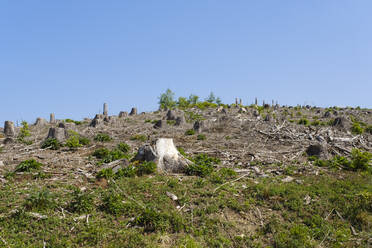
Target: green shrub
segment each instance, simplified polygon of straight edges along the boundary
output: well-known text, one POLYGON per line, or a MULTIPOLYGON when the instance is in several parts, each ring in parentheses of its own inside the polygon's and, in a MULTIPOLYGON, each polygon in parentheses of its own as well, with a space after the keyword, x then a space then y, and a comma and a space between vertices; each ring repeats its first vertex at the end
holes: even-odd
POLYGON ((204 110, 208 108, 214 108, 218 107, 218 104, 205 101, 203 102, 199 102, 194 105, 191 106, 195 107, 194 106, 200 109, 200 110, 204 110))
POLYGON ((368 151, 363 152, 358 149, 354 149, 352 150, 351 159, 351 163, 349 169, 356 171, 356 170, 369 171, 371 170, 371 165, 372 153, 366 152, 368 151))
POLYGON ((15 168, 15 172, 29 172, 31 171, 40 169, 43 165, 43 164, 38 162, 34 159, 29 159, 31 160, 26 160, 22 162, 15 168))
POLYGON ((145 123, 150 123, 154 124, 158 121, 156 120, 147 119, 146 118, 145 123))
POLYGON ((18 136, 18 138, 22 139, 26 137, 28 137, 32 134, 30 132, 28 123, 26 121, 22 121, 21 123, 22 127, 20 130, 20 132, 18 136))
POLYGON ((176 123, 176 121, 174 120, 168 120, 166 121, 168 125, 174 126, 176 123))
POLYGON ((132 136, 131 135, 130 140, 138 140, 143 142, 147 140, 147 136, 141 134, 137 134, 132 136))
POLYGON ((315 120, 311 122, 311 125, 314 126, 318 126, 322 124, 319 120, 315 120))
POLYGON ((69 131, 70 137, 66 140, 66 144, 65 145, 71 149, 75 149, 84 145, 88 145, 90 144, 90 140, 88 138, 81 136, 77 132, 70 130, 69 131))
POLYGON ((144 161, 143 163, 139 164, 136 166, 137 170, 137 175, 140 176, 154 173, 156 170, 157 166, 155 162, 151 161, 144 161))
POLYGON ((71 149, 75 149, 82 146, 79 141, 79 136, 77 135, 71 135, 66 141, 66 146, 70 148, 71 149))
POLYGON ((194 129, 190 129, 186 131, 185 134, 186 135, 194 135, 195 134, 195 130, 194 129))
POLYGON ((96 135, 94 139, 95 141, 102 142, 108 142, 112 140, 112 138, 107 134, 104 133, 100 133, 96 135))
POLYGON ((101 161, 101 163, 109 163, 116 160, 117 160, 128 157, 127 156, 127 155, 117 148, 113 150, 110 151, 109 149, 105 148, 99 148, 94 151, 92 155, 98 159, 102 160, 101 161))
POLYGON ((74 123, 76 125, 80 125, 84 122, 80 121, 76 121, 71 119, 65 119, 64 121, 67 123, 74 123))
POLYGON ((134 177, 137 173, 137 168, 135 166, 131 165, 128 166, 124 168, 119 169, 115 175, 115 178, 126 177, 134 177))
POLYGON ((293 225, 289 230, 285 228, 282 228, 282 231, 276 234, 274 238, 275 240, 275 247, 280 248, 293 248, 302 247, 307 248, 314 247, 314 245, 311 239, 309 228, 303 225, 293 225))
POLYGON ((184 222, 180 215, 176 213, 163 213, 147 206, 141 213, 134 221, 135 224, 143 227, 145 232, 153 232, 158 231, 162 232, 166 231, 173 232, 180 232, 185 226, 184 222))
POLYGON ((27 140, 24 138, 31 136, 31 135, 28 124, 26 121, 22 121, 22 129, 21 127, 20 132, 17 138, 18 141, 26 145, 30 145, 34 142, 33 141, 29 140, 27 140))
POLYGON ((53 138, 49 138, 47 139, 42 143, 41 148, 44 149, 49 148, 53 150, 57 150, 60 149, 61 145, 62 145, 57 139, 53 138))
POLYGON ((206 154, 197 154, 193 159, 193 161, 197 164, 204 164, 208 166, 213 166, 215 164, 219 164, 221 162, 220 159, 213 157, 211 157, 206 154))
POLYGON ((298 124, 307 126, 308 124, 309 126, 309 120, 305 118, 301 118, 298 122, 298 124))
POLYGON ((128 144, 124 143, 120 143, 117 145, 117 149, 124 153, 128 153, 130 150, 130 146, 128 144))
POLYGON ((56 206, 55 198, 53 194, 51 194, 48 190, 44 189, 43 190, 36 192, 32 194, 28 197, 26 199, 24 205, 26 208, 27 209, 36 209, 40 210, 45 209, 52 208, 56 206))
POLYGON ((187 155, 185 152, 184 148, 180 147, 177 147, 177 149, 180 153, 182 156, 186 157, 187 155))
POLYGON ((202 134, 200 134, 197 136, 197 140, 205 140, 206 139, 206 135, 202 134))
POLYGON ((359 122, 353 122, 351 130, 353 134, 362 134, 364 131, 363 126, 362 128, 359 122))
POLYGON ((347 170, 358 171, 358 170, 365 171, 371 171, 371 165, 372 153, 366 152, 368 151, 363 152, 358 149, 353 149, 351 155, 351 159, 349 160, 348 158, 341 156, 336 156, 329 160, 321 160, 314 156, 309 157, 309 161, 313 161, 315 166, 324 167, 332 167, 336 168, 340 167, 347 170))
POLYGON ((92 155, 96 157, 98 159, 102 159, 106 157, 110 154, 110 150, 109 150, 106 148, 98 148, 100 149, 96 149, 93 153, 92 155))
POLYGON ((84 146, 87 145, 89 145, 91 141, 90 140, 90 139, 79 135, 79 143, 84 146))
POLYGON ((122 196, 119 194, 113 191, 109 191, 105 193, 102 200, 103 204, 102 203, 101 209, 108 213, 116 216, 122 213, 125 209, 125 207, 123 201, 124 200, 122 196))
POLYGON ((113 178, 114 174, 112 168, 105 168, 101 170, 97 173, 96 178, 100 178, 98 179, 103 178, 108 179, 113 178))
POLYGON ((220 163, 220 160, 217 158, 210 157, 206 154, 199 154, 192 159, 194 163, 188 166, 186 169, 185 173, 189 175, 196 175, 202 177, 204 177, 212 173, 214 169, 213 166, 220 163))
POLYGON ((206 118, 202 118, 204 117, 200 114, 195 113, 190 111, 185 111, 185 117, 187 122, 191 122, 204 120, 206 118))
POLYGON ((69 210, 76 213, 87 213, 91 212, 94 208, 94 202, 93 195, 89 193, 85 192, 83 192, 78 188, 76 188, 72 194, 72 200, 69 205, 69 210))
POLYGON ((188 98, 183 97, 179 97, 178 100, 177 104, 178 108, 183 109, 189 108, 190 106, 190 102, 186 99, 188 98))

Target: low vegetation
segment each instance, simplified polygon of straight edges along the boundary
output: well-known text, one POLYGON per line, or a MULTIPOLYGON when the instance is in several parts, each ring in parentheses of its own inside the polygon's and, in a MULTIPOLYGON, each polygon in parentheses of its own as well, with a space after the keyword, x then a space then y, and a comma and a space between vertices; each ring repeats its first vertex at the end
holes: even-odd
POLYGON ((371 166, 372 153, 370 153, 366 151, 361 151, 358 149, 353 149, 351 153, 351 158, 349 159, 343 156, 335 156, 333 159, 329 160, 322 160, 318 158, 313 156, 309 158, 309 160, 314 162, 314 165, 322 167, 324 167, 341 168, 346 170, 359 171, 363 171, 372 172, 372 164, 371 166))
POLYGON ((112 138, 107 134, 104 133, 100 133, 96 135, 94 139, 95 141, 102 142, 108 142, 112 140, 112 138))
POLYGON ((34 159, 29 159, 31 160, 26 160, 18 164, 16 168, 15 167, 15 172, 28 172, 40 169, 43 165, 42 163, 38 162, 34 159))

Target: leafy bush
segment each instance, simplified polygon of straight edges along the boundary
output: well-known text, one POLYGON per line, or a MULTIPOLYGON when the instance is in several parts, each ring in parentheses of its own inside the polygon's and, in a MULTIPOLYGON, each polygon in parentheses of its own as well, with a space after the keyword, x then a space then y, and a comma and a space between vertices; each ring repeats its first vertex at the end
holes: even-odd
POLYGON ((100 133, 96 135, 94 139, 95 141, 102 142, 108 142, 112 140, 112 138, 107 134, 104 133, 100 133))
POLYGON ((202 134, 200 134, 197 136, 197 140, 205 140, 206 139, 206 135, 202 134))
POLYGON ((317 126, 321 125, 321 122, 319 120, 315 120, 311 122, 312 127, 313 126, 317 126))
POLYGON ((43 164, 38 162, 34 159, 29 159, 31 160, 26 160, 22 162, 15 168, 15 172, 29 172, 31 171, 40 169, 43 165, 43 164))
POLYGON ((79 143, 84 146, 87 145, 89 145, 91 141, 89 141, 91 140, 87 138, 79 135, 79 143))
POLYGON ((73 212, 80 213, 87 213, 91 212, 94 208, 93 195, 89 193, 83 192, 78 188, 76 188, 72 194, 73 199, 72 200, 69 205, 69 210, 73 212))
POLYGON ((206 154, 199 154, 195 156, 193 160, 196 164, 204 164, 208 166, 213 166, 215 164, 219 164, 221 162, 220 159, 213 157, 211 157, 206 154))
POLYGON ((80 121, 76 121, 71 119, 65 119, 64 121, 67 123, 74 123, 76 125, 80 125, 84 122, 80 121))
POLYGON ((218 107, 218 104, 205 101, 203 102, 199 102, 194 105, 192 106, 194 106, 200 109, 200 110, 204 110, 208 108, 214 108, 218 107))
POLYGON ((42 143, 41 148, 44 149, 49 148, 53 150, 59 150, 62 145, 57 139, 53 138, 49 138, 47 139, 42 143))
POLYGON ((372 153, 366 152, 368 151, 363 152, 358 149, 353 149, 352 152, 351 158, 352 160, 349 168, 352 170, 360 170, 364 171, 371 170, 371 165, 372 153))
POLYGON ((79 142, 79 136, 77 135, 71 135, 66 141, 66 146, 72 149, 74 149, 82 146, 79 142))
POLYGON ((210 157, 206 154, 200 154, 198 155, 192 159, 194 163, 190 165, 186 168, 186 174, 191 175, 195 175, 199 176, 204 177, 212 173, 214 169, 213 166, 220 163, 220 160, 217 158, 210 157))
POLYGON ((134 177, 137 173, 137 168, 135 166, 131 165, 128 166, 124 168, 119 169, 115 175, 115 178, 126 177, 134 177))
POLYGON ((26 199, 24 204, 27 209, 36 209, 40 210, 49 208, 53 208, 56 204, 54 196, 48 190, 44 189, 42 190, 32 194, 27 198, 26 199))
POLYGON ((154 173, 156 170, 157 166, 155 162, 151 161, 144 161, 144 162, 136 166, 137 170, 136 174, 139 176, 150 174, 154 173))
POLYGON ((101 170, 97 173, 96 178, 103 178, 108 179, 113 178, 114 174, 112 168, 105 168, 101 170))
POLYGON ((148 207, 146 209, 142 210, 141 214, 134 220, 135 224, 144 227, 144 232, 164 231, 180 232, 185 226, 183 219, 179 215, 175 214, 162 213, 152 208, 148 207))
POLYGON ((314 165, 321 167, 332 167, 336 168, 340 167, 347 170, 359 171, 357 170, 366 171, 370 171, 371 169, 371 165, 372 153, 366 152, 368 151, 363 152, 358 149, 353 149, 351 154, 351 158, 350 160, 345 157, 341 156, 336 156, 330 160, 321 160, 314 156, 309 157, 309 161, 314 161, 314 165))
POLYGON ((31 135, 29 128, 29 126, 27 122, 26 121, 22 121, 21 123, 22 127, 20 130, 20 132, 18 136, 18 138, 21 138, 22 139, 31 135))
POLYGON ((112 214, 117 216, 118 215, 122 213, 125 209, 125 207, 123 201, 123 197, 119 194, 113 191, 108 191, 110 192, 105 193, 102 200, 103 203, 101 207, 105 212, 112 214))
POLYGON ((309 248, 314 246, 313 242, 312 242, 310 233, 309 228, 304 225, 293 225, 289 230, 285 229, 281 232, 277 233, 274 238, 275 240, 275 247, 282 248, 293 248, 302 247, 306 248, 309 247, 309 248))
POLYGON ((352 133, 355 134, 362 134, 364 131, 363 126, 362 128, 359 122, 353 122, 351 129, 352 133))
POLYGON ((70 136, 66 141, 66 146, 72 149, 75 149, 84 145, 88 145, 90 144, 90 140, 88 138, 81 136, 77 132, 70 130, 69 131, 70 136))
POLYGON ((124 153, 128 153, 130 150, 130 146, 128 144, 124 143, 120 143, 117 145, 117 149, 124 153))
POLYGON ((195 113, 190 111, 185 111, 185 115, 187 122, 191 122, 204 120, 205 118, 200 114, 195 113))
POLYGON ((135 135, 130 137, 130 140, 138 140, 143 142, 147 140, 147 136, 141 134, 137 134, 135 135))
POLYGON ((179 97, 178 100, 177 104, 178 108, 183 109, 189 108, 190 104, 190 102, 187 98, 183 97, 179 97))
POLYGON ((94 151, 92 155, 98 159, 101 159, 101 162, 104 163, 109 163, 113 161, 121 159, 127 157, 121 150, 117 149, 111 150, 111 151, 106 148, 99 148, 94 151))
POLYGON ((21 127, 20 132, 18 136, 17 140, 22 143, 27 145, 31 145, 33 142, 31 140, 27 140, 24 138, 31 136, 31 135, 28 124, 26 121, 22 121, 22 129, 21 127))
POLYGON ((110 154, 110 150, 109 150, 106 148, 98 148, 100 149, 96 149, 93 153, 92 155, 96 157, 98 159, 102 159, 106 157, 110 154))
POLYGON ((298 122, 298 124, 307 126, 308 124, 309 126, 309 122, 310 123, 308 119, 304 118, 301 118, 298 122))
POLYGON ((195 130, 194 129, 190 129, 186 131, 185 134, 186 135, 194 135, 195 134, 195 130))

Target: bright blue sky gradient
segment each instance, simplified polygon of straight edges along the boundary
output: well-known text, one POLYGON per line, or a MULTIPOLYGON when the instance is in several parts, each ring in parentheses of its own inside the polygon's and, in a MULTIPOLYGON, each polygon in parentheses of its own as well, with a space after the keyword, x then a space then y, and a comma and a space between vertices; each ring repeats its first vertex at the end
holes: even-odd
POLYGON ((103 102, 109 103, 109 114, 116 114, 121 110, 127 110, 136 105, 140 111, 156 110, 159 95, 169 87, 179 96, 187 96, 193 93, 204 98, 212 91, 226 103, 232 103, 235 97, 241 97, 244 103, 253 103, 255 97, 269 101, 273 99, 286 105, 309 104, 320 106, 351 106, 372 107, 372 0, 328 0, 294 1, 260 0, 255 1, 239 0, 187 0, 109 1, 81 0, 45 1, 37 0, 27 1, 2 0, 0 4, 0 83, 1 97, 0 120, 22 120, 33 121, 39 116, 48 118, 50 112, 54 112, 57 118, 75 118, 91 117, 101 109, 103 102))

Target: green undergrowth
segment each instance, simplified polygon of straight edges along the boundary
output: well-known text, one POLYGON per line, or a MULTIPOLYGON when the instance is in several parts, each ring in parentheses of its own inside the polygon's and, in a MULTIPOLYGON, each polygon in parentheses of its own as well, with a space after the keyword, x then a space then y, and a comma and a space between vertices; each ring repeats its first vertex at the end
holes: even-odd
POLYGON ((95 150, 92 154, 92 156, 93 156, 99 160, 97 164, 100 165, 104 163, 109 163, 116 160, 122 159, 124 158, 129 159, 131 158, 131 154, 129 154, 130 150, 131 149, 129 145, 125 143, 120 143, 113 149, 103 148, 99 148, 95 150))
POLYGON ((323 160, 318 158, 314 156, 309 157, 309 161, 313 161, 314 165, 321 167, 341 168, 346 170, 357 171, 366 171, 370 173, 372 172, 372 153, 370 153, 366 151, 362 151, 358 149, 353 149, 350 158, 349 158, 342 156, 336 156, 329 160, 323 160))
POLYGON ((368 247, 368 240, 371 229, 370 223, 372 216, 372 175, 349 171, 340 171, 335 174, 327 174, 299 176, 294 175, 301 183, 296 182, 284 183, 274 178, 240 178, 227 168, 221 168, 204 177, 192 176, 169 176, 156 173, 133 177, 119 177, 110 179, 105 187, 92 182, 87 182, 79 186, 69 183, 59 183, 54 181, 26 180, 21 182, 9 181, 0 186, 0 226, 1 246, 17 247, 214 247, 368 247), (177 200, 172 200, 167 191, 177 196, 177 200), (355 237, 351 228, 357 233, 355 237))
POLYGON ((65 119, 64 122, 69 123, 74 123, 76 125, 81 125, 85 122, 80 121, 76 121, 71 119, 65 119))

